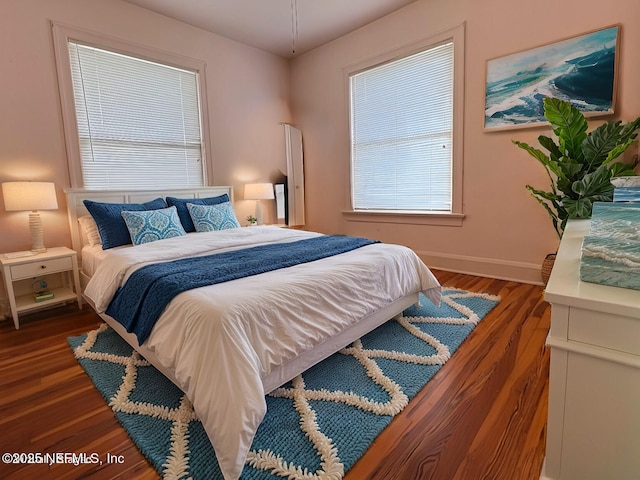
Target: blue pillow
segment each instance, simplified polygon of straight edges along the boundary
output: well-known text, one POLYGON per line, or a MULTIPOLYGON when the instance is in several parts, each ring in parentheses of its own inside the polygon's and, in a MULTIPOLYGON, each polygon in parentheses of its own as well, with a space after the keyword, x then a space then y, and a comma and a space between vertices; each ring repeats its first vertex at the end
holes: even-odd
POLYGON ((138 245, 168 238, 186 235, 177 213, 176 206, 167 208, 149 211, 123 211, 121 214, 127 226, 134 245, 138 245))
POLYGON ((187 207, 187 203, 201 205, 214 205, 230 201, 229 197, 226 193, 217 197, 199 198, 184 198, 166 197, 166 199, 168 206, 176 206, 180 220, 184 228, 187 233, 195 232, 196 230, 187 207))
POLYGON ((103 250, 132 243, 130 235, 124 220, 121 215, 121 211, 141 211, 161 209, 167 207, 166 203, 161 197, 142 204, 125 204, 97 202, 89 200, 82 201, 94 219, 98 227, 102 243, 103 250))
POLYGON ((224 202, 216 205, 201 205, 188 203, 187 206, 196 230, 196 232, 203 232, 236 228, 241 227, 230 202, 224 202))

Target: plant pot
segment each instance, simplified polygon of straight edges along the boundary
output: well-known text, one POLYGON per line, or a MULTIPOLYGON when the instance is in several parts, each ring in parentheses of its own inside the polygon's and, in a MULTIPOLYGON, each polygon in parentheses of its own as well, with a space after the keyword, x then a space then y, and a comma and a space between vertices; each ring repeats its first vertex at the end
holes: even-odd
POLYGON ((554 263, 556 258, 556 254, 555 253, 551 254, 548 254, 545 258, 542 264, 541 273, 542 279, 545 286, 546 286, 550 277, 554 263))

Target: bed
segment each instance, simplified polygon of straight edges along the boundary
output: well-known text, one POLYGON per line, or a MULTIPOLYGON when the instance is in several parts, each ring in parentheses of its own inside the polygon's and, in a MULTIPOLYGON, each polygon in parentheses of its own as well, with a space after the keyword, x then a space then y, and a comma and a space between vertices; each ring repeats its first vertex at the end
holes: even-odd
POLYGON ((265 395, 416 303, 420 292, 436 304, 440 298, 440 286, 434 275, 410 249, 398 245, 367 243, 328 257, 273 269, 224 282, 183 291, 169 301, 146 338, 131 332, 112 316, 114 299, 125 284, 150 265, 159 266, 177 261, 198 261, 195 257, 229 258, 264 249, 267 256, 278 256, 267 249, 277 248, 286 252, 334 237, 313 232, 270 226, 231 228, 217 231, 193 233, 136 245, 122 245, 104 250, 85 226, 91 217, 83 201, 123 204, 139 204, 159 198, 205 199, 226 194, 232 206, 232 187, 223 186, 172 190, 106 191, 66 190, 73 247, 79 254, 84 298, 109 325, 151 363, 187 394, 209 437, 225 479, 239 479, 254 435, 266 411, 265 395))

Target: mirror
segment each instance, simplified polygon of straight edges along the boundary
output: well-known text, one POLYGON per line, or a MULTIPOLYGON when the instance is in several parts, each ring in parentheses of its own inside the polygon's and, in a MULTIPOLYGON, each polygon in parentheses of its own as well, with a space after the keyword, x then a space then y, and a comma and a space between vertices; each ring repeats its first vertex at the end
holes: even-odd
POLYGON ((285 198, 286 222, 288 226, 303 226, 305 222, 304 187, 304 171, 303 158, 302 135, 300 130, 288 124, 284 124, 285 144, 287 167, 287 177, 284 190, 281 195, 285 198))

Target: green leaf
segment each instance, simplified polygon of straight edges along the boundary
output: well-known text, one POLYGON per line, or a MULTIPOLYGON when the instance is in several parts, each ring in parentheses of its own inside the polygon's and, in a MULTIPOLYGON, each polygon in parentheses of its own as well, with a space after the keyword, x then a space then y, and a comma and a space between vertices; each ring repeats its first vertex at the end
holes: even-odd
POLYGON ((596 129, 589 133, 582 147, 585 160, 589 166, 588 171, 598 168, 607 159, 609 152, 617 146, 620 140, 620 135, 623 129, 620 121, 604 123, 596 129))
POLYGON ((593 204, 590 198, 582 198, 577 200, 569 199, 563 199, 563 205, 567 212, 569 217, 575 219, 583 219, 590 218, 592 213, 593 204))
POLYGON ((569 180, 575 180, 579 174, 583 171, 584 165, 570 158, 562 157, 557 162, 558 167, 562 172, 564 177, 565 177, 569 180))
POLYGON ((562 208, 558 210, 558 218, 560 219, 559 234, 560 238, 562 237, 562 233, 564 230, 566 226, 569 216, 565 208, 563 206, 562 208))
POLYGON ((584 176, 581 180, 575 181, 572 185, 572 190, 582 197, 588 197, 596 194, 605 195, 611 194, 611 200, 614 187, 610 182, 611 172, 604 164, 595 171, 584 176))
POLYGON ((563 193, 563 195, 571 197, 576 195, 572 188, 572 186, 575 180, 571 180, 566 178, 560 179, 560 177, 557 181, 557 190, 563 193))
POLYGON ((584 116, 579 110, 569 103, 558 99, 548 97, 543 100, 545 116, 550 123, 555 134, 558 138, 560 150, 565 157, 574 159, 581 163, 584 159, 584 155, 582 149, 582 144, 586 138, 588 125, 584 116))
POLYGON ((562 153, 557 145, 554 140, 549 137, 542 135, 541 134, 538 138, 539 143, 550 152, 550 157, 553 161, 557 161, 561 156, 562 158, 562 153))
POLYGON ((632 164, 628 164, 620 162, 614 162, 608 167, 611 173, 611 177, 630 176, 635 176, 636 174, 634 170, 637 162, 635 162, 632 164))
POLYGON ((545 153, 540 150, 533 147, 524 142, 517 141, 513 140, 512 143, 525 150, 532 156, 545 166, 549 163, 550 159, 545 153))
POLYGON ((634 120, 635 121, 630 122, 623 126, 623 129, 621 133, 621 137, 626 140, 634 140, 637 136, 636 132, 640 127, 640 116, 634 120))
POLYGON ((554 201, 558 201, 561 197, 555 193, 536 189, 530 185, 526 185, 526 188, 535 196, 542 198, 546 200, 554 201))
POLYGON ((554 180, 552 176, 552 172, 557 177, 563 177, 564 175, 557 163, 551 161, 551 160, 545 153, 540 150, 530 146, 526 143, 517 141, 511 141, 516 145, 526 151, 540 163, 544 166, 547 174, 553 186, 554 180))
POLYGON ((619 157, 630 145, 634 143, 634 140, 631 139, 626 142, 617 145, 608 153, 606 158, 603 164, 609 164, 613 160, 619 157))
POLYGON ((616 146, 608 153, 604 163, 608 163, 620 156, 630 146, 635 143, 637 135, 636 131, 640 128, 640 116, 637 119, 622 126, 619 132, 619 137, 616 146))
POLYGON ((551 219, 557 234, 561 238, 564 227, 566 224, 566 219, 563 223, 557 213, 561 207, 557 200, 560 197, 549 192, 547 192, 535 189, 529 185, 525 185, 535 199, 544 207, 551 219), (551 206, 547 202, 546 200, 550 200, 551 206))

